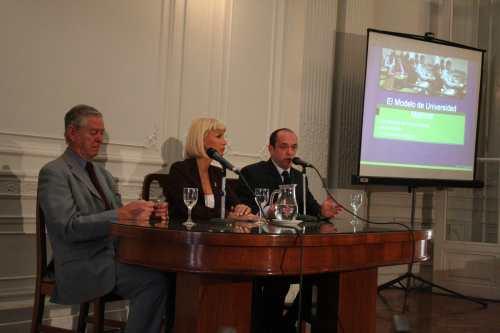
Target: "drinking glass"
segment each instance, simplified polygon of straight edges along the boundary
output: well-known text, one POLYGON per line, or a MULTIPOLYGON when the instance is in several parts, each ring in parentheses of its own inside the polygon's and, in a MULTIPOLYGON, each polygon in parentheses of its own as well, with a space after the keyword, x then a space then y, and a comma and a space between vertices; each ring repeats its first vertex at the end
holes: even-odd
POLYGON ((265 222, 264 217, 262 214, 262 211, 267 204, 268 204, 269 198, 269 189, 267 188, 256 188, 255 191, 255 196, 257 203, 260 207, 259 212, 258 210, 259 215, 259 219, 257 223, 261 224, 265 222))
MULTIPOLYGON (((155 210, 160 204, 162 204, 166 202, 166 198, 163 193, 164 192, 157 192, 157 193, 153 195, 150 197, 150 201, 154 202, 155 206, 155 210)), ((155 215, 155 212, 153 212, 150 218, 150 219, 149 223, 154 226, 155 225, 162 222, 161 218, 155 215)))
POLYGON ((354 228, 354 232, 358 231, 357 230, 360 226, 361 222, 358 217, 358 213, 359 209, 362 204, 363 200, 363 192, 355 192, 351 194, 351 198, 350 205, 352 207, 354 215, 353 218, 350 223, 352 224, 354 228))
POLYGON ((191 227, 195 224, 191 218, 191 211, 192 209, 195 205, 198 199, 198 188, 192 188, 188 187, 183 189, 183 198, 184 202, 188 209, 188 218, 183 224, 183 225, 191 227))

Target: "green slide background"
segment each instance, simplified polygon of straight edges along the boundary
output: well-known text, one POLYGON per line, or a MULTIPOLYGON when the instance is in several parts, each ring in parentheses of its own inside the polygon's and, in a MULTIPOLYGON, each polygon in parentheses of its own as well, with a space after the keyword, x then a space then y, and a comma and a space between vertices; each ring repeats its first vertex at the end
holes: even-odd
POLYGON ((439 113, 416 111, 385 107, 381 106, 378 113, 375 118, 374 129, 374 137, 378 138, 409 141, 425 142, 430 143, 463 145, 465 132, 465 114, 461 113, 439 113))

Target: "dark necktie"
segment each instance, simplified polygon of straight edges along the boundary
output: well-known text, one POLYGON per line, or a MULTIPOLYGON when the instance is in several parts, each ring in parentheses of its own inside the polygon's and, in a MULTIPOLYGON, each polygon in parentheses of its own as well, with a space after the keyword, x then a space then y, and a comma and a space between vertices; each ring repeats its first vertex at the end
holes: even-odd
POLYGON ((283 184, 291 184, 291 178, 289 172, 285 170, 285 171, 282 172, 283 184))
POLYGON ((91 162, 87 162, 85 168, 94 186, 98 192, 105 205, 106 210, 110 210, 112 208, 111 207, 105 196, 102 188, 96 176, 96 174, 92 163, 91 162))

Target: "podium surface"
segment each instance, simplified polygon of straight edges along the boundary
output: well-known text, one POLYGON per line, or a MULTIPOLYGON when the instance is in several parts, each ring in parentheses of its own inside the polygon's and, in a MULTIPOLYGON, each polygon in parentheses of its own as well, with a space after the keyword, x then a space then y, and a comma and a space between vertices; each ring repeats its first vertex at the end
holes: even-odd
POLYGON ((343 231, 328 223, 308 223, 294 227, 284 227, 269 225, 258 227, 251 223, 224 221, 213 222, 201 221, 188 231, 181 223, 156 224, 152 226, 148 223, 127 222, 112 224, 112 234, 118 239, 117 258, 120 262, 144 266, 168 272, 176 272, 176 302, 175 333, 213 333, 224 327, 232 327, 239 333, 251 333, 252 286, 254 278, 269 276, 313 276, 318 289, 317 313, 312 332, 352 332, 375 333, 377 281, 377 267, 401 264, 428 260, 428 242, 433 234, 430 230, 420 229, 410 232, 400 227, 377 229, 367 229, 354 233, 345 227, 343 231))

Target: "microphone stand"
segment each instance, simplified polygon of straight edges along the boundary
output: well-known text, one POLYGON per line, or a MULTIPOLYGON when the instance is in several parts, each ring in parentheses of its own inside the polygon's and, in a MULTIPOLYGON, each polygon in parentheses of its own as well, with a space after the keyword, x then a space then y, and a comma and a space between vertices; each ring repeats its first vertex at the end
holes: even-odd
POLYGON ((303 215, 305 216, 307 215, 306 206, 307 208, 306 201, 306 189, 307 183, 306 166, 302 165, 302 186, 303 204, 303 215))
POLYGON ((223 221, 225 218, 225 213, 226 193, 226 167, 223 167, 222 172, 222 176, 221 189, 222 193, 221 202, 221 208, 220 217, 223 221))

